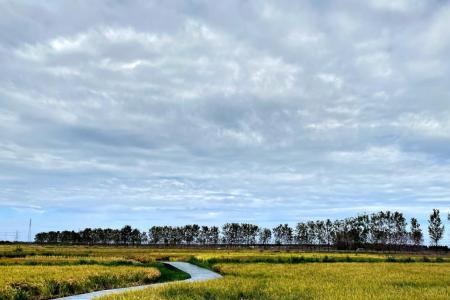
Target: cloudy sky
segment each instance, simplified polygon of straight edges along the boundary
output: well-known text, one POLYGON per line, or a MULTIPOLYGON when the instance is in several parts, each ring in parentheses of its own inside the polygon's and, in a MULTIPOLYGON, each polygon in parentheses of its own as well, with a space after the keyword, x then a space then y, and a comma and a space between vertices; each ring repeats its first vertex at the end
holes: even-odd
POLYGON ((126 1, 34 1, 0 0, 0 232, 26 231, 28 219, 33 218, 33 231, 98 226, 118 227, 128 223, 143 229, 155 224, 221 224, 227 221, 251 222, 268 226, 283 222, 294 223, 300 220, 351 216, 358 213, 389 209, 403 211, 408 217, 417 216, 424 223, 432 207, 450 211, 450 5, 448 1, 392 0, 356 1, 126 1))

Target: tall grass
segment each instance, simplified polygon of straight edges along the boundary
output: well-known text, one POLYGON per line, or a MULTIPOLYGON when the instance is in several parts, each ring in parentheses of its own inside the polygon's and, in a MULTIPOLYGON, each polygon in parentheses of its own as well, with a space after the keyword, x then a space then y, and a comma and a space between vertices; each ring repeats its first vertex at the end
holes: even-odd
POLYGON ((101 300, 123 300, 127 299, 154 300, 222 299, 226 300, 251 299, 260 300, 293 299, 406 299, 450 299, 450 264, 429 264, 425 263, 407 264, 377 263, 370 264, 362 263, 340 263, 302 264, 293 265, 283 264, 253 263, 241 263, 237 264, 218 264, 213 267, 225 276, 223 279, 197 283, 177 283, 158 288, 102 297, 101 300))
POLYGON ((156 268, 116 267, 109 267, 97 265, 75 266, 33 266, 18 265, 14 266, 0 266, 0 300, 13 299, 47 299, 92 291, 133 285, 146 284, 157 281, 161 274, 156 268))
MULTIPOLYGON (((327 257, 337 262, 352 261, 350 262, 367 261, 379 262, 386 261, 388 257, 394 257, 397 261, 401 261, 409 257, 414 261, 422 261, 424 256, 429 258, 430 262, 436 262, 436 255, 431 252, 423 253, 377 253, 372 252, 368 253, 356 252, 312 252, 288 251, 241 249, 166 249, 135 247, 81 246, 72 246, 50 245, 43 246, 35 245, 21 245, 22 250, 18 253, 16 245, 0 245, 0 264, 5 260, 9 259, 18 261, 25 260, 30 260, 34 257, 41 262, 47 257, 49 262, 61 258, 90 261, 111 260, 132 260, 147 263, 163 260, 187 260, 193 256, 200 260, 215 259, 226 259, 231 262, 236 258, 240 261, 244 261, 248 262, 257 261, 278 262, 283 263, 299 259, 306 262, 311 261, 321 261, 327 257)), ((450 261, 450 253, 445 254, 441 252, 442 261, 450 261)))

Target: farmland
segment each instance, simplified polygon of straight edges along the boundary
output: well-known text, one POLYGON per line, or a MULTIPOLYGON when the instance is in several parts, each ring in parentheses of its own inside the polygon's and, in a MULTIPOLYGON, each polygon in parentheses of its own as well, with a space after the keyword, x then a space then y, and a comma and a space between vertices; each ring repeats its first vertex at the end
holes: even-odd
POLYGON ((221 280, 190 284, 175 284, 155 289, 146 290, 101 298, 105 300, 143 299, 148 300, 174 299, 178 300, 197 299, 340 299, 450 299, 450 264, 427 264, 423 263, 405 264, 381 263, 372 264, 360 263, 333 263, 285 265, 287 264, 248 263, 243 264, 219 264, 214 267, 226 277, 221 280))
POLYGON ((57 296, 63 296, 81 293, 90 291, 113 288, 123 286, 130 286, 155 282, 161 275, 158 269, 154 268, 137 268, 128 266, 112 267, 93 265, 85 266, 81 265, 73 266, 37 266, 15 265, 13 266, 0 266, 0 271, 2 275, 0 278, 0 291, 1 297, 6 299, 29 298, 45 299, 57 296))
POLYGON ((171 269, 160 263, 156 262, 154 258, 143 261, 132 259, 125 255, 128 251, 121 249, 119 254, 112 248, 99 249, 92 251, 84 247, 54 247, 14 246, 0 246, 0 299, 47 299, 105 289, 124 287, 175 280, 186 279, 188 275, 177 270, 171 269))
POLYGON ((153 282, 161 282, 188 278, 187 274, 165 267, 159 260, 187 261, 214 270, 224 275, 223 279, 200 283, 173 283, 164 287, 108 297, 109 299, 291 299, 448 299, 450 295, 450 255, 443 253, 424 252, 420 253, 340 252, 317 252, 285 251, 277 249, 215 249, 130 247, 37 245, 0 245, 0 299, 45 299, 103 289, 130 286, 153 282))

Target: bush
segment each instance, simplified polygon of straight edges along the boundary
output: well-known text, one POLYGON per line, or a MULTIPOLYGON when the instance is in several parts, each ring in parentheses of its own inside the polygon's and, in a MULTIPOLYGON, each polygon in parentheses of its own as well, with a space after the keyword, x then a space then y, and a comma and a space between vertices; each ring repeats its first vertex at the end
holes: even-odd
POLYGON ((389 256, 386 258, 386 262, 396 262, 397 260, 395 257, 389 256))
POLYGON ((410 257, 406 257, 408 258, 404 258, 400 261, 408 263, 413 262, 415 262, 413 261, 415 260, 410 257))
POLYGON ((324 262, 336 262, 336 259, 332 257, 328 257, 327 255, 321 260, 324 262))

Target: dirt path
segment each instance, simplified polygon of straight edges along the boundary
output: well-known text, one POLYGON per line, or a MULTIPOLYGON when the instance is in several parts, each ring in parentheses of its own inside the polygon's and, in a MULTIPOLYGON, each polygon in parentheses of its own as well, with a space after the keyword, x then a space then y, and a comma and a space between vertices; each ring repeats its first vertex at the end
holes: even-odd
MULTIPOLYGON (((191 282, 204 281, 221 278, 223 277, 219 274, 211 271, 194 265, 189 263, 183 262, 163 262, 189 274, 192 277, 182 282, 191 282)), ((171 284, 168 282, 166 283, 158 283, 146 285, 124 288, 105 290, 88 293, 60 298, 55 299, 58 300, 62 299, 66 300, 89 300, 95 297, 102 296, 115 293, 138 290, 150 287, 155 287, 167 284, 171 284)))

